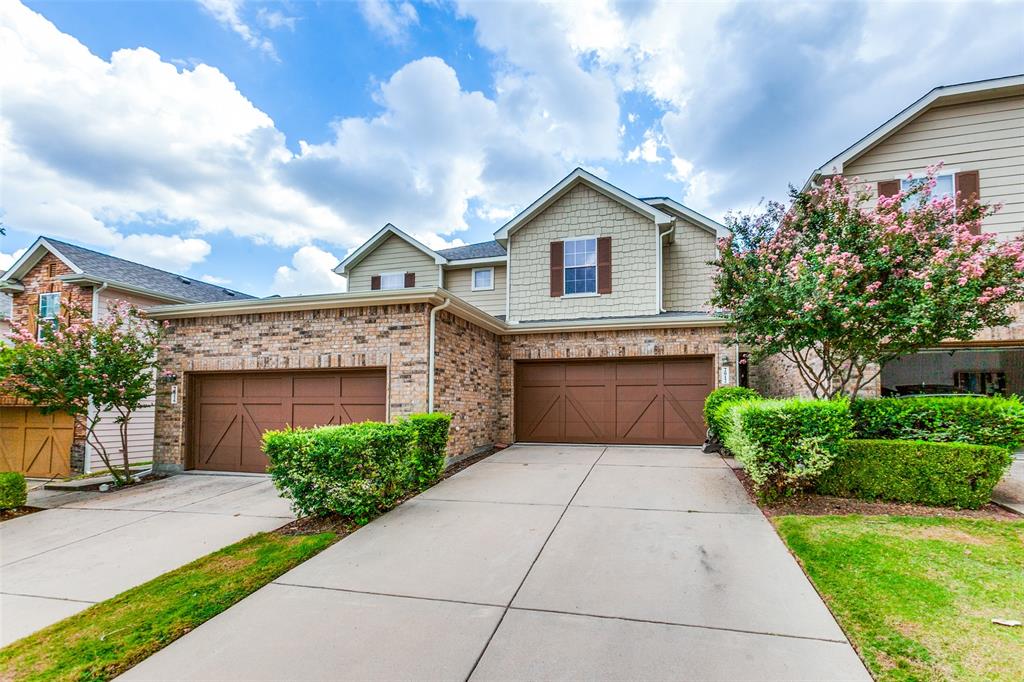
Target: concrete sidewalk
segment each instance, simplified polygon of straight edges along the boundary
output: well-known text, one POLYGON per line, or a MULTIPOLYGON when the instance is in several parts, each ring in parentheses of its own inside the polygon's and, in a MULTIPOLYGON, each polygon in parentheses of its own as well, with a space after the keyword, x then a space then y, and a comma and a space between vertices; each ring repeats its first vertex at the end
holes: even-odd
POLYGON ((1024 514, 1024 451, 1017 451, 1010 468, 993 491, 993 501, 1018 513, 1024 514))
POLYGON ((112 493, 60 492, 48 495, 36 490, 30 503, 55 507, 1 523, 0 531, 0 647, 90 606, 254 533, 278 528, 293 518, 286 501, 279 497, 268 477, 181 475, 112 493))
POLYGON ((645 679, 869 680, 867 672, 830 614, 776 534, 720 458, 688 448, 515 446, 463 471, 380 518, 167 647, 123 676, 131 680, 418 679, 458 680, 527 679, 645 679))

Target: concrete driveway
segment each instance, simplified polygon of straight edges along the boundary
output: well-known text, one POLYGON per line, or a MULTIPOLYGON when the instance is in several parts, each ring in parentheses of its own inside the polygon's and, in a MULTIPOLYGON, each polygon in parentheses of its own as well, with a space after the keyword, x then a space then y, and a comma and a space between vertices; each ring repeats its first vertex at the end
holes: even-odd
POLYGON ((417 679, 461 680, 526 679, 769 679, 788 680, 871 679, 835 621, 767 521, 750 501, 722 459, 687 448, 515 446, 471 467, 380 518, 164 649, 123 676, 130 680, 417 679))
POLYGON ((56 507, 0 523, 0 646, 4 645, 186 563, 257 532, 275 529, 293 518, 285 500, 279 498, 268 477, 204 475, 181 475, 113 493, 59 493, 49 496, 35 491, 29 502, 56 507))

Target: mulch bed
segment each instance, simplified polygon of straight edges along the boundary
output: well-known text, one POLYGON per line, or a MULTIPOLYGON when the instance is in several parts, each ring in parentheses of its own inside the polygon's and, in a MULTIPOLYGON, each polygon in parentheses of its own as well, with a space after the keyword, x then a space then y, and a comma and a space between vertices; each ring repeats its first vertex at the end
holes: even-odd
POLYGON ((13 508, 0 510, 0 522, 23 516, 44 510, 44 508, 29 506, 21 506, 13 508))
MULTIPOLYGON (((360 525, 355 523, 351 518, 334 514, 322 517, 305 517, 297 519, 273 532, 286 536, 301 535, 309 535, 330 532, 336 533, 339 540, 358 529, 360 525)), ((497 447, 481 453, 461 460, 447 468, 440 479, 444 480, 485 459, 498 451, 497 447)), ((420 493, 416 492, 407 495, 396 502, 395 507, 420 493)))
POLYGON ((766 516, 799 515, 819 516, 824 515, 891 515, 948 518, 963 518, 1010 521, 1019 521, 1024 517, 994 504, 989 504, 977 510, 958 509, 901 503, 871 501, 804 493, 780 502, 768 505, 759 503, 753 491, 753 484, 748 474, 742 470, 735 469, 734 472, 746 490, 751 500, 758 505, 766 516))

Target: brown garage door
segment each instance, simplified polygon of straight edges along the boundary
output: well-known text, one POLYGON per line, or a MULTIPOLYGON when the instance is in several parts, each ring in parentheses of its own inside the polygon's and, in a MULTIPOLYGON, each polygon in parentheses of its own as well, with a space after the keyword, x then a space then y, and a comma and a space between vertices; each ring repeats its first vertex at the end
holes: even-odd
POLYGON ((70 472, 70 453, 73 439, 74 421, 70 415, 63 413, 45 415, 36 408, 24 407, 0 406, 0 471, 15 471, 38 477, 67 476, 70 472))
POLYGON ((288 425, 306 427, 386 419, 386 382, 384 370, 338 372, 247 373, 198 375, 193 378, 191 408, 191 465, 197 469, 227 471, 264 472, 268 460, 260 448, 263 432, 288 425))
POLYGON ((515 413, 516 440, 523 441, 585 443, 658 444, 701 444, 706 434, 701 410, 704 399, 713 388, 712 360, 708 358, 679 358, 665 360, 520 363, 516 364, 515 413))

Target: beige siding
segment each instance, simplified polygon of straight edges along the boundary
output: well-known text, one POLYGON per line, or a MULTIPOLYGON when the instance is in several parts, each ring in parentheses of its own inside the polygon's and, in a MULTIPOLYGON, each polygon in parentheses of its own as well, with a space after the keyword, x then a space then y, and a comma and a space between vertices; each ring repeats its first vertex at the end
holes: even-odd
POLYGON ((510 237, 509 263, 511 283, 510 318, 515 321, 643 315, 656 313, 656 226, 652 220, 580 183, 510 237), (612 294, 587 297, 550 297, 550 241, 583 236, 612 237, 612 294))
POLYGON ((493 289, 485 291, 472 291, 472 273, 475 268, 470 267, 445 270, 445 288, 453 294, 493 316, 504 316, 506 312, 506 268, 503 264, 494 266, 493 289))
POLYGON ((979 171, 982 200, 988 203, 1003 203, 1003 210, 985 220, 985 229, 1008 236, 1020 234, 1024 228, 1024 95, 996 100, 948 105, 927 111, 878 145, 844 166, 844 176, 859 178, 874 185, 879 181, 903 177, 909 172, 919 173, 927 166, 942 160, 947 168, 959 171, 979 171))
POLYGON ((662 254, 663 268, 663 306, 668 311, 691 311, 704 310, 708 308, 713 288, 712 284, 713 268, 708 263, 716 258, 716 236, 682 218, 678 219, 673 243, 664 245, 662 254))
POLYGON ((371 276, 387 272, 416 272, 416 287, 438 287, 438 266, 432 258, 399 237, 391 235, 353 268, 348 279, 348 291, 369 291, 371 287, 371 276))
MULTIPOLYGON (((129 459, 133 462, 152 461, 154 437, 154 408, 150 406, 141 409, 134 413, 129 423, 128 434, 129 459)), ((114 421, 118 414, 111 412, 104 412, 96 431, 96 436, 104 445, 111 461, 120 462, 120 426, 114 421)), ((162 303, 158 300, 108 289, 99 293, 98 317, 102 318, 110 308, 120 301, 126 301, 142 308, 162 303)), ((101 471, 104 467, 101 457, 94 447, 89 446, 87 450, 89 458, 90 471, 101 471)))

